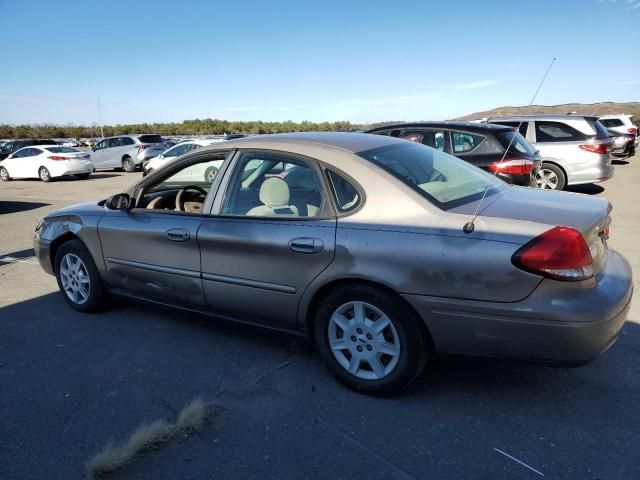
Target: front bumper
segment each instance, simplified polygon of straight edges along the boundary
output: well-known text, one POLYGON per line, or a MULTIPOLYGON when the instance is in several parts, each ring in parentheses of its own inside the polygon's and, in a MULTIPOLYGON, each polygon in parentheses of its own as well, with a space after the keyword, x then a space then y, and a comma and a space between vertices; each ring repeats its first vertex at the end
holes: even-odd
POLYGON ((35 255, 40 265, 45 272, 51 275, 55 275, 53 268, 53 264, 52 260, 50 256, 50 246, 51 242, 40 237, 36 231, 36 233, 33 240, 35 255))
POLYGON ((604 268, 596 277, 582 282, 564 282, 545 279, 531 295, 520 302, 508 303, 497 303, 439 298, 415 295, 404 295, 405 299, 413 306, 423 319, 431 334, 437 350, 443 353, 504 357, 549 363, 575 365, 588 363, 613 344, 625 322, 630 305, 633 288, 631 268, 626 260, 615 251, 608 251, 604 268))

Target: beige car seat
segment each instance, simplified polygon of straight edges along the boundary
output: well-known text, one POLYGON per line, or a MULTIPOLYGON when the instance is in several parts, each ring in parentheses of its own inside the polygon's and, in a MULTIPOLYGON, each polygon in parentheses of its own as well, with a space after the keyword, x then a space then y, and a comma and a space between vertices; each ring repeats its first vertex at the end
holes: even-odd
POLYGON ((263 205, 253 208, 247 212, 247 216, 263 216, 267 217, 280 216, 299 216, 298 210, 294 205, 289 205, 290 197, 289 187, 285 181, 277 177, 272 177, 267 179, 262 183, 259 194, 259 198, 263 205))

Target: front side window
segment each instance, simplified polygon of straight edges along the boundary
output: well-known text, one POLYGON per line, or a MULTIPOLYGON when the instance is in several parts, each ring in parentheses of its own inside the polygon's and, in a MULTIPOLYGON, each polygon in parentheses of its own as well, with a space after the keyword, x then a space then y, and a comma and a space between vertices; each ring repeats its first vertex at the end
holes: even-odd
POLYGON ((566 124, 560 122, 542 121, 535 121, 536 141, 539 142, 554 142, 577 141, 581 141, 586 140, 586 135, 566 124))
POLYGON ((244 152, 239 160, 226 194, 222 214, 232 216, 269 217, 319 217, 324 207, 324 197, 321 184, 314 168, 305 161, 282 154, 266 152, 244 152))
POLYGON ((25 148, 15 152, 15 153, 13 156, 13 158, 23 158, 28 156, 28 151, 31 149, 25 148))
POLYGON ((94 150, 95 151, 107 148, 108 144, 108 140, 104 140, 95 145, 94 150))
POLYGON ((1 151, 4 154, 10 154, 12 151, 13 145, 12 143, 8 143, 4 145, 3 144, 1 151))
POLYGON ((474 150, 484 141, 485 137, 481 135, 473 134, 465 132, 460 132, 452 131, 451 134, 453 146, 453 152, 457 154, 462 153, 468 153, 474 150))
POLYGON ((443 152, 415 143, 407 143, 400 145, 396 144, 358 153, 358 155, 382 168, 419 193, 439 208, 445 210, 480 199, 486 191, 486 195, 490 196, 507 187, 504 182, 464 161, 443 152))

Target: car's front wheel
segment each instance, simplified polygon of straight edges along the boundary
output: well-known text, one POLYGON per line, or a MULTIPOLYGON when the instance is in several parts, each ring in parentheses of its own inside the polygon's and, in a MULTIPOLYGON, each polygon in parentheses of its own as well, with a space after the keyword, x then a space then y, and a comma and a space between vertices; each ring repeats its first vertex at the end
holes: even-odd
POLYGON ((374 395, 383 395, 397 392, 416 378, 423 368, 432 351, 418 317, 401 299, 382 290, 364 285, 357 285, 352 287, 342 287, 331 292, 322 302, 317 313, 314 326, 314 338, 322 358, 339 380, 356 391, 374 395))
POLYGON ((10 181, 11 179, 11 178, 8 171, 5 167, 0 167, 0 180, 5 181, 10 181))
POLYGON ((55 272, 58 285, 67 303, 76 310, 87 312, 98 310, 102 305, 106 294, 96 266, 86 246, 80 240, 72 240, 63 244, 58 250, 55 257, 55 272))

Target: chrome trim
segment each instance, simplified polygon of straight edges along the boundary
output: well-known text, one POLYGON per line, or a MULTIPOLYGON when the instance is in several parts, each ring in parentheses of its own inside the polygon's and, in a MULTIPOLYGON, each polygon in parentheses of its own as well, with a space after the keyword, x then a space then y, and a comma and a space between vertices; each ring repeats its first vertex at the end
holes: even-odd
POLYGON ((107 260, 109 263, 137 268, 150 271, 180 275, 193 278, 200 278, 200 272, 189 270, 150 264, 108 257, 107 260))
POLYGON ((276 284, 254 280, 215 274, 206 273, 202 272, 202 278, 205 280, 213 281, 261 289, 290 294, 294 294, 298 291, 294 287, 285 285, 276 284))

